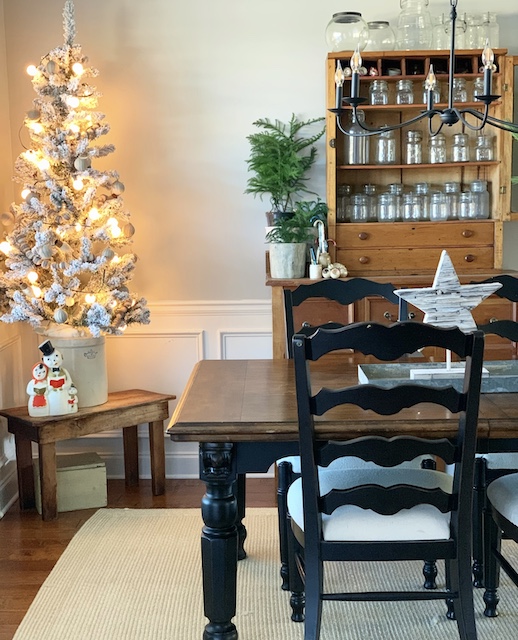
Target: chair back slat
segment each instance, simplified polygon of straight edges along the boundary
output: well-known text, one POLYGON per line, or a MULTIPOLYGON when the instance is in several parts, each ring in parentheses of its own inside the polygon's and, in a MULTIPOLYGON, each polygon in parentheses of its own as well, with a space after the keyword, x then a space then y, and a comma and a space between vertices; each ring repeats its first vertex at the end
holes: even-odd
POLYGON ((349 305, 370 296, 381 297, 398 306, 398 320, 406 320, 408 316, 408 303, 394 293, 396 287, 390 283, 381 283, 364 278, 353 278, 349 279, 323 279, 307 285, 301 285, 293 290, 284 289, 284 299, 287 352, 289 358, 293 357, 292 344, 292 339, 295 332, 300 328, 295 326, 294 315, 294 309, 307 300, 313 298, 321 298, 336 302, 344 306, 349 305))
POLYGON ((466 397, 463 393, 457 391, 452 387, 430 387, 419 384, 410 384, 400 385, 395 388, 384 388, 370 384, 366 384, 342 389, 331 389, 323 388, 312 398, 311 409, 314 414, 320 416, 336 406, 347 404, 354 404, 366 410, 370 409, 381 415, 392 415, 399 413, 402 409, 411 407, 421 403, 431 403, 441 405, 454 413, 464 410, 466 397))
POLYGON ((355 457, 385 467, 392 467, 408 461, 414 460, 425 453, 426 455, 435 456, 443 460, 448 464, 452 464, 455 459, 455 445, 449 440, 445 438, 432 440, 410 436, 398 436, 390 438, 379 436, 365 436, 348 441, 342 442, 330 441, 315 444, 315 460, 319 467, 327 467, 336 459, 344 455, 355 457))
POLYGON ((430 489, 405 485, 396 485, 389 487, 384 487, 376 485, 364 485, 350 489, 340 490, 334 489, 319 499, 319 510, 323 513, 330 515, 338 508, 345 505, 353 505, 363 508, 367 507, 382 515, 393 515, 403 509, 408 509, 423 504, 432 505, 444 513, 452 510, 452 495, 439 488, 430 489))

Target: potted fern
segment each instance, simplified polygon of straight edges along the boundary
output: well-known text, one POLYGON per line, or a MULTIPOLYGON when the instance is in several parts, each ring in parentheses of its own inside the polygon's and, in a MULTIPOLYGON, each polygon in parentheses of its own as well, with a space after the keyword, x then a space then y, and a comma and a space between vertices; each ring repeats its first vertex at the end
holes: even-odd
POLYGON ((272 210, 267 213, 268 225, 276 224, 277 219, 293 213, 296 199, 304 194, 317 195, 307 187, 309 171, 316 160, 317 150, 314 145, 324 133, 325 127, 306 137, 304 131, 316 124, 322 122, 325 118, 317 118, 301 121, 293 113, 288 124, 277 119, 273 121, 267 118, 260 119, 252 123, 261 130, 246 137, 252 150, 247 161, 248 169, 253 175, 248 179, 246 192, 262 198, 268 195, 272 210))

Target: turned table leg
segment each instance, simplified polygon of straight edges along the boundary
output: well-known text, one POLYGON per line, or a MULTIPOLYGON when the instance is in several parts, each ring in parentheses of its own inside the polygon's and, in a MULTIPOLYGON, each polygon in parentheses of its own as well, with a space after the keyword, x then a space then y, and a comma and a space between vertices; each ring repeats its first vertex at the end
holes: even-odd
POLYGON ((204 523, 201 540, 204 600, 204 614, 210 620, 204 629, 203 640, 237 640, 238 636, 237 630, 232 620, 236 612, 236 582, 238 551, 238 536, 236 524, 237 510, 237 502, 234 492, 234 483, 236 479, 235 467, 233 459, 233 445, 229 443, 201 443, 200 448, 200 476, 206 485, 206 492, 202 500, 202 515, 204 523))

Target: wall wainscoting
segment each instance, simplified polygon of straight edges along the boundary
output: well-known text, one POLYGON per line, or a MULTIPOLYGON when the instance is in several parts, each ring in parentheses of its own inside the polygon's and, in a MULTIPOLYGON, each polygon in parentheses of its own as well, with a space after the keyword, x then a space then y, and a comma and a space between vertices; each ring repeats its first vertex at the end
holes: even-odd
MULTIPOLYGON (((107 337, 106 345, 110 391, 138 388, 180 396, 196 363, 202 359, 272 358, 270 301, 243 301, 232 302, 164 302, 150 305, 151 321, 149 325, 130 327, 122 337, 107 337)), ((105 432, 57 444, 58 453, 97 452, 106 463, 108 478, 124 478, 122 435, 120 430, 105 432)), ((6 407, 25 402, 25 387, 30 371, 22 371, 21 339, 17 336, 5 342, 10 348, 0 346, 0 366, 2 370, 2 380, 19 381, 19 389, 3 391, 1 406, 6 407)), ((198 448, 196 443, 174 443, 164 434, 166 449, 166 476, 172 478, 198 478, 198 448)), ((0 468, 0 517, 16 497, 16 476, 13 447, 3 424, 4 449, 9 452, 0 468)), ((139 461, 141 478, 150 478, 148 427, 142 424, 139 428, 139 461)), ((30 362, 38 359, 38 336, 29 333, 29 338, 23 342, 25 361, 30 362)), ((170 403, 171 416, 177 401, 170 403)), ((2 457, 0 446, 0 466, 2 457)))

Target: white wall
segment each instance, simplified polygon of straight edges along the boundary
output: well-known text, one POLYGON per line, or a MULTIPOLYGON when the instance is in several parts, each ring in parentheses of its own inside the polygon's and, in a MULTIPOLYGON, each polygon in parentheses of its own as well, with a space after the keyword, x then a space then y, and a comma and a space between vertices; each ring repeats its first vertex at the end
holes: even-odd
MULTIPOLYGON (((105 162, 119 172, 126 186, 125 201, 136 228, 134 249, 139 256, 134 288, 151 302, 153 324, 109 341, 110 384, 113 389, 135 384, 180 395, 193 364, 199 357, 270 357, 269 289, 264 286, 264 214, 269 204, 243 194, 247 179, 248 136, 253 130, 252 121, 263 116, 287 120, 292 112, 304 118, 324 115, 325 26, 334 12, 358 8, 335 0, 261 0, 182 1, 178 0, 76 0, 77 41, 100 72, 97 85, 104 95, 98 106, 112 127, 109 139, 118 149, 105 162)), ((0 195, 2 208, 12 200, 12 163, 22 149, 18 131, 35 95, 24 68, 62 43, 62 11, 65 0, 0 0, 5 12, 5 26, 0 24, 0 52, 4 69, 0 68, 0 195)), ((501 27, 501 45, 518 54, 516 9, 511 0, 495 0, 490 8, 498 14, 501 27)), ((121 473, 119 435, 107 433, 101 440, 73 445, 95 447, 109 459, 110 473, 121 473)), ((399 1, 372 0, 360 9, 367 20, 388 19, 393 23, 399 12, 399 1)), ((192 446, 187 456, 168 442, 168 473, 196 473, 192 446)), ((506 224, 505 265, 518 269, 518 258, 512 251, 518 232, 515 223, 506 224)), ((324 142, 314 174, 316 189, 325 196, 324 142)), ((475 12, 486 9, 485 0, 461 0, 458 10, 475 12)), ((432 13, 449 12, 448 0, 431 0, 432 13)), ((29 369, 23 368, 21 384, 23 390, 29 369)), ((39 357, 32 343, 29 360, 39 357)))

